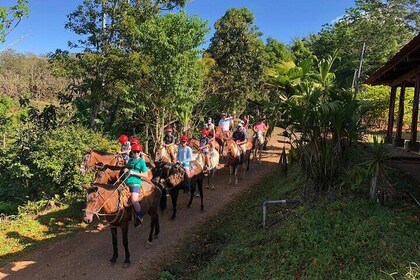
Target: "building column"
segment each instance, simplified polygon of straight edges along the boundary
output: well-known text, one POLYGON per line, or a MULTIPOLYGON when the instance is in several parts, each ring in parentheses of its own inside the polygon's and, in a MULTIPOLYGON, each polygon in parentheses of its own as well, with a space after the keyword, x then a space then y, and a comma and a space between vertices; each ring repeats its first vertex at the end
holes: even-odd
POLYGON ((416 75, 415 84, 415 88, 413 102, 413 109, 412 116, 411 131, 410 144, 413 148, 417 148, 416 141, 417 143, 417 128, 418 120, 419 108, 420 88, 420 73, 416 75))
POLYGON ((386 143, 392 143, 392 139, 394 123, 395 103, 396 98, 396 94, 397 86, 393 86, 391 89, 389 106, 388 123, 387 134, 385 140, 386 143))
POLYGON ((404 112, 404 106, 405 90, 405 86, 406 88, 405 82, 402 82, 401 87, 399 99, 399 105, 397 123, 397 129, 395 143, 396 146, 402 146, 404 145, 404 141, 402 138, 402 131, 404 112))

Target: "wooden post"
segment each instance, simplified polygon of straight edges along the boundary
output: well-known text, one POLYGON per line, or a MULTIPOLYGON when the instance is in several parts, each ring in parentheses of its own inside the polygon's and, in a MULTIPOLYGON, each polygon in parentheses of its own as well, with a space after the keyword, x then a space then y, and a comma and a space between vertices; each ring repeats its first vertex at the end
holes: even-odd
POLYGON ((399 101, 399 106, 397 124, 397 128, 395 145, 398 146, 403 146, 402 135, 402 131, 404 112, 404 104, 405 90, 405 86, 406 88, 405 82, 402 82, 401 87, 399 101))
POLYGON ((394 122, 395 105, 396 95, 397 86, 393 86, 391 89, 389 107, 388 124, 387 135, 385 141, 387 143, 392 143, 392 139, 394 122))
POLYGON ((412 118, 411 129, 410 146, 415 147, 416 147, 417 137, 417 128, 419 111, 419 107, 420 89, 420 74, 419 72, 416 76, 415 83, 415 88, 413 102, 413 107, 412 118))

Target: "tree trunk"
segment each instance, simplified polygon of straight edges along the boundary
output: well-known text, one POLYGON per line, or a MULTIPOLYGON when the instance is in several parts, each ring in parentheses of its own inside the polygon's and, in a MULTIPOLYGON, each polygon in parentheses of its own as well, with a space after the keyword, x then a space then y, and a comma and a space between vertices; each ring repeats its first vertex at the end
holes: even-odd
POLYGON ((145 144, 145 153, 148 154, 149 154, 149 123, 146 123, 145 126, 145 139, 146 137, 145 144))
POLYGON ((95 123, 97 116, 99 108, 99 105, 96 103, 94 103, 91 108, 90 119, 90 129, 94 129, 96 123, 95 123))

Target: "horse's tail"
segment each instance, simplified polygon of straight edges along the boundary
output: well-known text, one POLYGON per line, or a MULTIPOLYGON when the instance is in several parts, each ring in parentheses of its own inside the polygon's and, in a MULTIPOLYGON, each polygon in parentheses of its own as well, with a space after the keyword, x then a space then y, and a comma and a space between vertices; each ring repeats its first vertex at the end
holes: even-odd
POLYGON ((160 207, 162 214, 165 209, 166 209, 167 205, 167 192, 166 188, 160 187, 160 188, 162 192, 162 194, 160 200, 160 207))

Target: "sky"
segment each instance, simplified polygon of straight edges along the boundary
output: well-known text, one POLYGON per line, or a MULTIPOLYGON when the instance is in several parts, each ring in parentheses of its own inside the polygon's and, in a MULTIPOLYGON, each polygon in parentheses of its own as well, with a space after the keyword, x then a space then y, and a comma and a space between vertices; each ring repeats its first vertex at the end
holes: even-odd
MULTIPOLYGON (((255 24, 263 34, 263 38, 272 37, 286 44, 291 43, 294 39, 318 32, 324 24, 333 22, 345 13, 345 9, 354 6, 354 0, 192 0, 186 7, 186 13, 198 16, 207 21, 211 30, 203 47, 207 46, 214 32, 214 23, 223 16, 229 8, 237 8, 246 7, 255 15, 255 24)), ((6 42, 0 45, 0 51, 9 48, 24 53, 45 54, 49 52, 53 52, 57 49, 69 50, 67 42, 77 40, 77 36, 63 27, 67 19, 67 14, 71 13, 84 0, 29 0, 30 13, 28 18, 24 18, 16 29, 6 38, 6 42)), ((0 5, 9 6, 17 0, 0 0, 0 5)))

